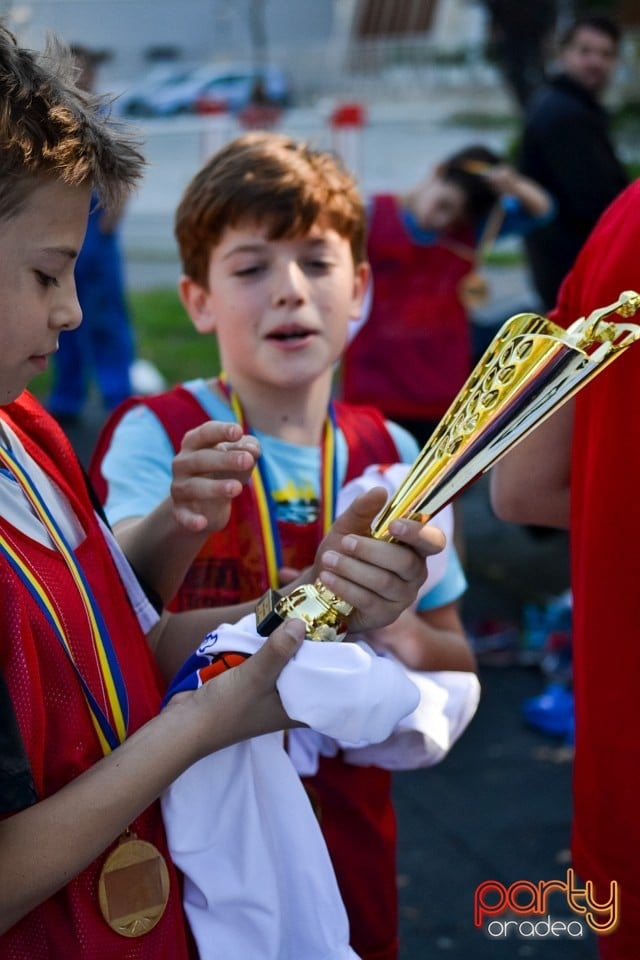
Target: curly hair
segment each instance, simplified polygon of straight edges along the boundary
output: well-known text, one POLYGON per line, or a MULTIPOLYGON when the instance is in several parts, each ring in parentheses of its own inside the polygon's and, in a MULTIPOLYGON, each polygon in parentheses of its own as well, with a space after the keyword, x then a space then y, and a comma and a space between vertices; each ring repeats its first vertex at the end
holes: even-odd
POLYGON ((141 176, 144 160, 134 139, 109 117, 107 100, 79 88, 75 82, 78 72, 71 50, 54 37, 49 37, 43 52, 33 51, 19 45, 11 32, 0 21, 0 219, 6 219, 16 214, 40 176, 50 176, 73 186, 90 183, 106 205, 119 202, 141 176))
POLYGON ((317 150, 284 134, 252 132, 238 137, 226 145, 209 159, 187 186, 176 212, 175 231, 184 272, 205 287, 210 254, 226 228, 246 223, 266 225, 270 239, 304 236, 316 222, 332 229, 349 240, 354 262, 359 263, 365 259, 365 208, 355 181, 333 153, 317 150))

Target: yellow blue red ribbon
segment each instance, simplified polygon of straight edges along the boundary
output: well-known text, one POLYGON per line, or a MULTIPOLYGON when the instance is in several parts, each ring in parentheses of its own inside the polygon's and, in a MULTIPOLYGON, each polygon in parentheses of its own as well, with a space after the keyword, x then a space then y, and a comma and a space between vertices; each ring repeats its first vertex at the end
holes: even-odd
POLYGON ((58 614, 56 605, 37 573, 25 558, 0 533, 0 548, 8 561, 26 587, 48 621, 74 669, 82 687, 103 752, 107 755, 126 738, 129 712, 126 688, 109 633, 88 581, 76 560, 75 556, 62 531, 28 473, 10 452, 0 445, 0 460, 19 484, 57 549, 63 557, 80 595, 87 617, 91 636, 107 701, 113 718, 113 723, 97 701, 77 665, 69 639, 58 614))
MULTIPOLYGON (((260 523, 264 557, 269 585, 275 590, 279 587, 279 571, 282 565, 282 553, 275 512, 275 502, 270 490, 264 457, 258 457, 256 470, 252 473, 251 482, 260 523)), ((330 404, 323 431, 321 455, 320 516, 323 534, 327 533, 334 521, 337 490, 336 425, 333 405, 330 404)), ((226 373, 222 372, 217 380, 227 399, 236 419, 241 425, 245 434, 253 433, 246 419, 239 399, 228 380, 226 373)))

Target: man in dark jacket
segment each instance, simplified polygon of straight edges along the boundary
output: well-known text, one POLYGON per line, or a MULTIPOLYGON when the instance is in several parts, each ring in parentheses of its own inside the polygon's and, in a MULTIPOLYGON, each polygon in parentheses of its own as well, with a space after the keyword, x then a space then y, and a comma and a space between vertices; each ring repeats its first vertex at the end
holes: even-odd
POLYGON ((605 16, 585 15, 577 20, 562 36, 559 62, 560 72, 548 81, 532 102, 525 119, 522 137, 520 167, 524 173, 546 187, 556 200, 558 213, 552 222, 528 235, 526 245, 533 282, 546 309, 554 305, 559 287, 600 214, 628 183, 626 171, 617 157, 608 132, 608 115, 598 98, 605 89, 615 69, 621 33, 616 23, 605 16))

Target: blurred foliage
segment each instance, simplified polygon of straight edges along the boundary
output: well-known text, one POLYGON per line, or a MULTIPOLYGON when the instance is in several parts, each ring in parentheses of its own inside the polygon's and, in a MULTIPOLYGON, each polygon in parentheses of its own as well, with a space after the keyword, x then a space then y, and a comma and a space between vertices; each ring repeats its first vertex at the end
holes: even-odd
POLYGON ((158 369, 170 384, 195 377, 215 375, 219 367, 217 341, 214 335, 207 337, 197 333, 184 309, 177 293, 173 288, 142 291, 132 291, 128 296, 137 345, 137 355, 151 361, 158 369))

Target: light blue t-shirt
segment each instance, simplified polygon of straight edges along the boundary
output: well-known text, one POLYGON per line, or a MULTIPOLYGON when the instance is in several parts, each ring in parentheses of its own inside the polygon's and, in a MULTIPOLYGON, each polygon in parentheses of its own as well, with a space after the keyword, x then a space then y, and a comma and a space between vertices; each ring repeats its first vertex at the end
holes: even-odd
MULTIPOLYGON (((102 471, 108 484, 108 497, 104 508, 111 525, 130 517, 145 516, 169 495, 172 478, 171 465, 175 454, 170 440, 159 420, 149 408, 142 404, 128 411, 117 426, 102 465, 102 471)), ((256 436, 260 443, 269 489, 274 500, 277 519, 307 524, 317 519, 320 501, 321 452, 319 446, 305 446, 291 443, 256 431, 256 436)), ((451 544, 446 547, 448 555, 445 576, 419 601, 419 610, 441 606, 458 598, 466 588, 466 580, 454 548, 451 544)), ((234 421, 235 417, 229 406, 209 389, 204 379, 196 379, 183 384, 196 398, 211 418, 220 421, 234 421)), ((387 423, 402 462, 413 463, 419 451, 415 439, 396 423, 387 423)), ((339 429, 336 434, 337 487, 344 485, 348 459, 347 443, 339 429)))

